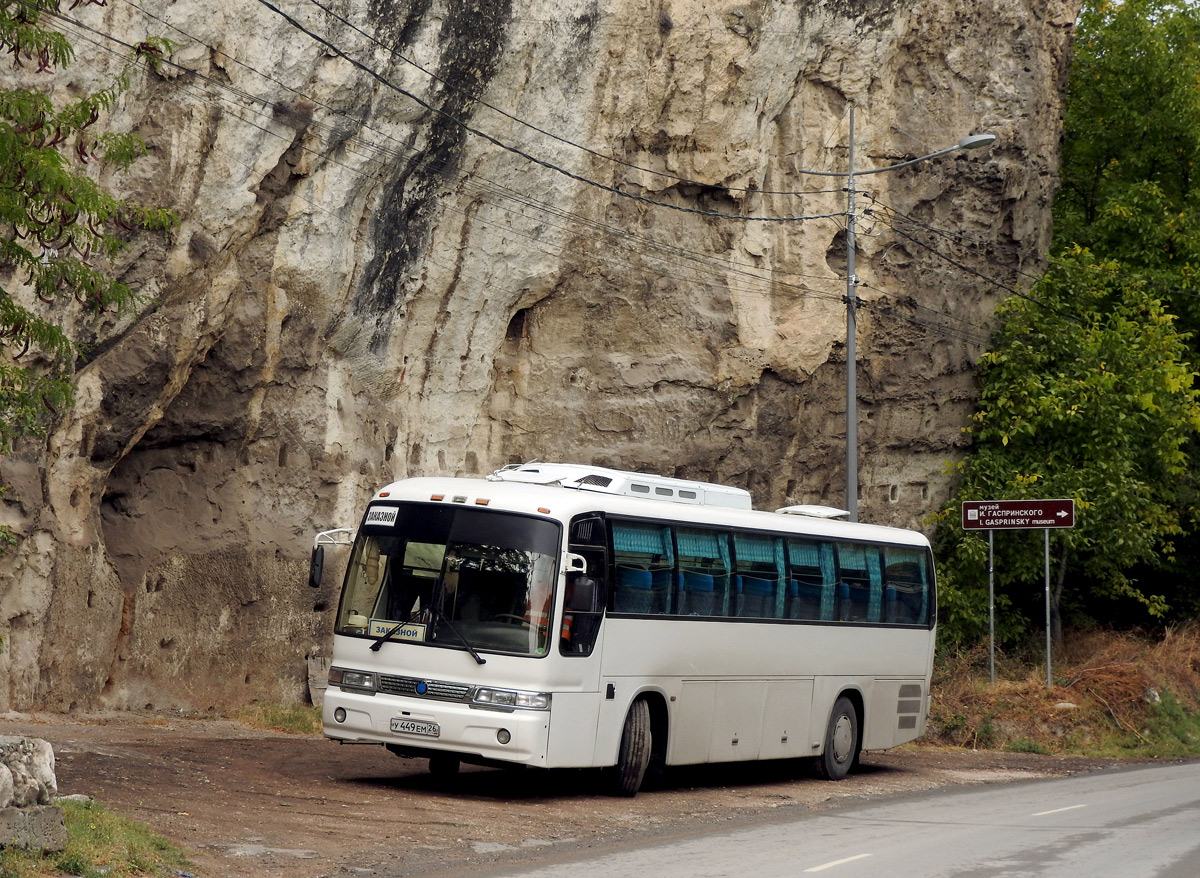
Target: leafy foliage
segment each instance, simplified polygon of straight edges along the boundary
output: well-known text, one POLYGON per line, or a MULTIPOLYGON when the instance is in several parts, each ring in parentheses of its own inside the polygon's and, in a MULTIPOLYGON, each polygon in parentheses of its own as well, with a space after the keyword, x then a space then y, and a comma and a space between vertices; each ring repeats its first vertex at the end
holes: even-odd
MULTIPOLYGON (((1057 623, 1071 613, 1109 622, 1161 620, 1200 607, 1200 502, 1194 450, 1200 428, 1194 384, 1200 334, 1200 198, 1195 171, 1200 152, 1200 7, 1185 0, 1086 0, 1078 24, 1065 113, 1061 189, 1054 206, 1054 266, 1025 299, 1013 298, 1000 311, 1002 326, 982 362, 980 408, 971 427, 976 443, 963 468, 957 499, 1023 499, 1072 496, 1077 502, 1077 528, 1056 532, 1052 593, 1057 623)), ((941 614, 947 639, 967 643, 986 631, 986 539, 958 531, 958 500, 940 512, 938 542, 945 561, 941 614)), ((997 616, 1000 636, 1013 640, 1029 629, 1042 595, 1042 543, 1027 534, 997 534, 997 616)))
MULTIPOLYGON (((92 134, 93 127, 129 88, 132 69, 144 59, 153 64, 168 44, 150 39, 109 83, 89 94, 57 104, 48 93, 25 88, 0 88, 0 297, 0 454, 9 451, 16 437, 43 429, 47 416, 70 404, 75 347, 63 326, 63 307, 76 304, 91 315, 128 308, 137 298, 133 290, 109 276, 104 269, 124 246, 124 235, 135 230, 168 230, 175 221, 170 213, 129 203, 110 194, 87 172, 99 163, 124 171, 145 149, 139 138, 129 134, 92 134)), ((0 0, 0 46, 26 75, 49 74, 72 61, 72 48, 65 36, 47 24, 60 7, 59 0, 0 0)), ((98 0, 76 0, 75 6, 98 0)))
MULTIPOLYGON (((1099 600, 1132 599, 1156 617, 1168 609, 1163 594, 1141 588, 1127 573, 1135 565, 1154 562, 1171 550, 1171 539, 1181 533, 1180 488, 1188 472, 1187 438, 1200 429, 1200 396, 1194 388, 1188 347, 1162 303, 1115 263, 1098 261, 1086 251, 1078 250, 1059 261, 1026 298, 1013 297, 1001 307, 1002 326, 981 363, 981 398, 971 429, 975 437, 973 452, 961 467, 960 499, 1075 498, 1077 505, 1077 527, 1054 534, 1058 567, 1055 598, 1065 594, 1068 604, 1083 608, 1099 600)), ((986 601, 981 600, 986 556, 985 538, 957 529, 959 503, 942 510, 940 548, 944 558, 943 617, 955 637, 969 639, 986 631, 986 601)), ((1015 612, 1034 607, 1043 590, 1043 542, 1027 537, 1007 540, 995 581, 1010 594, 1015 612)))
POLYGON ((1185 0, 1087 0, 1080 17, 1065 112, 1061 190, 1054 206, 1056 252, 1082 246, 1140 273, 1154 283, 1188 332, 1200 330, 1200 277, 1200 177, 1200 7, 1185 0))

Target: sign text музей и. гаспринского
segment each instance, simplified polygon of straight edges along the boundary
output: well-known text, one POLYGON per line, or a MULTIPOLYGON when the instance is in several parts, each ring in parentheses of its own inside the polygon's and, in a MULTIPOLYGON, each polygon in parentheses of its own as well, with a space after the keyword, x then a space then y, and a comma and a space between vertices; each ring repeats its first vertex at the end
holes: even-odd
POLYGON ((1074 526, 1074 501, 1070 499, 1044 500, 962 501, 962 527, 967 530, 1061 528, 1074 526))

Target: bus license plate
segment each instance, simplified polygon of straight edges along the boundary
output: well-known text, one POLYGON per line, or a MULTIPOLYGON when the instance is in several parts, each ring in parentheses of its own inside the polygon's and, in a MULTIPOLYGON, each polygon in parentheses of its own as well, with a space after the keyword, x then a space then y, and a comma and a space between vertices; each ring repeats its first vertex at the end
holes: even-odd
POLYGON ((398 733, 418 735, 430 737, 438 737, 440 733, 439 723, 392 718, 390 724, 392 733, 398 733))

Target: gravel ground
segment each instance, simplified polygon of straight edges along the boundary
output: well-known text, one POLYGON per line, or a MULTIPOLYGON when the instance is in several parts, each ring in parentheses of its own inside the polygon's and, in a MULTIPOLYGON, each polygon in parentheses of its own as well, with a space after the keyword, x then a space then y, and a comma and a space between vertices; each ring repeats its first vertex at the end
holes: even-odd
POLYGON ((467 767, 455 778, 431 778, 423 760, 398 759, 379 746, 343 746, 316 736, 275 735, 224 721, 167 718, 121 712, 81 716, 0 714, 0 733, 45 738, 55 747, 60 794, 89 794, 118 813, 146 823, 187 850, 194 864, 192 875, 309 878, 320 876, 416 876, 455 875, 606 846, 833 807, 848 799, 962 784, 996 783, 1077 772, 1113 765, 1115 761, 909 746, 864 756, 861 770, 839 784, 819 780, 804 763, 760 763, 683 768, 669 771, 662 787, 627 800, 603 795, 595 771, 508 771, 467 767))

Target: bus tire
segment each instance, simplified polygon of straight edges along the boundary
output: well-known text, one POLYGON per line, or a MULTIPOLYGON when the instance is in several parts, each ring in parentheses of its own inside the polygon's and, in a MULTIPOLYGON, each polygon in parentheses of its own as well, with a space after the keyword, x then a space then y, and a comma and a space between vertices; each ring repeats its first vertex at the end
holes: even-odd
POLYGON ((859 718, 852 701, 845 696, 839 696, 832 710, 826 732, 824 751, 816 760, 816 766, 819 773, 829 780, 841 780, 845 778, 857 760, 860 745, 859 718))
POLYGON ((613 793, 630 798, 636 794, 641 786, 651 756, 652 746, 651 724, 649 706, 646 700, 639 698, 631 706, 625 721, 617 763, 613 771, 613 793))
POLYGON ((454 755, 449 753, 430 755, 429 762, 429 770, 430 774, 436 777, 450 777, 458 774, 461 763, 460 759, 454 755))

